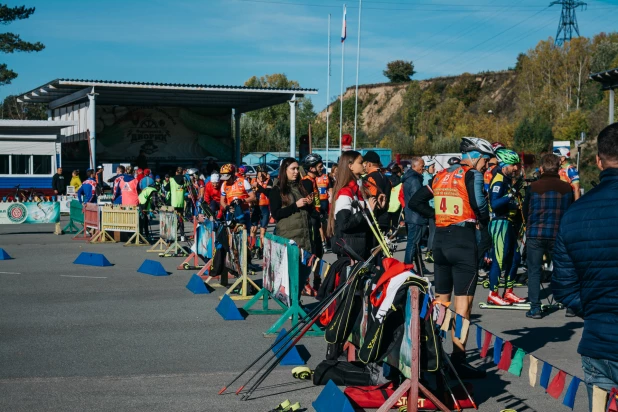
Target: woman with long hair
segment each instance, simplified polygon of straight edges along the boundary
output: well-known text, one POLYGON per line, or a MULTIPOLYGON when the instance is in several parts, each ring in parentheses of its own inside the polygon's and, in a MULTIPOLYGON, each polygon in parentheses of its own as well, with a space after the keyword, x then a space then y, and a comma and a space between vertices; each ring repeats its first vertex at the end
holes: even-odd
POLYGON ((375 208, 377 201, 375 197, 368 197, 368 193, 364 192, 364 188, 358 186, 357 182, 364 171, 362 155, 356 151, 345 151, 340 157, 336 174, 336 182, 333 191, 335 201, 330 211, 327 230, 327 236, 331 238, 333 252, 340 256, 345 254, 336 243, 344 242, 363 258, 368 258, 370 254, 370 228, 361 212, 361 208, 366 208, 365 202, 361 199, 366 198, 371 208, 375 208))
POLYGON ((310 215, 314 212, 313 193, 308 193, 300 183, 299 165, 297 160, 291 157, 283 160, 280 167, 278 184, 274 186, 270 192, 269 198, 271 214, 276 221, 275 235, 293 240, 302 248, 311 252, 311 234, 310 215))

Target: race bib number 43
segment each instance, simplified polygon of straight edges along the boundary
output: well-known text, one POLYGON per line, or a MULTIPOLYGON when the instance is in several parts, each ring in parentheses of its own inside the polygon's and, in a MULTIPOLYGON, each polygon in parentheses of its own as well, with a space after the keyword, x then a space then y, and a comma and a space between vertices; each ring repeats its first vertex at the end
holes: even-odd
POLYGON ((463 201, 460 197, 444 196, 436 196, 435 201, 438 205, 436 212, 436 214, 443 215, 450 215, 461 216, 463 213, 463 201))

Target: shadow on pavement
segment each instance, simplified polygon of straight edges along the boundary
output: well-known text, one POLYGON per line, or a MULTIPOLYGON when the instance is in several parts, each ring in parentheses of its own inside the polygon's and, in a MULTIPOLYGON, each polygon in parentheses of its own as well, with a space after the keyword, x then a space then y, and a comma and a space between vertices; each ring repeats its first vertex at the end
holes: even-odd
POLYGON ((537 350, 543 347, 549 342, 568 342, 575 333, 573 330, 583 328, 583 321, 578 322, 572 321, 562 325, 553 327, 543 326, 537 326, 503 331, 502 333, 506 335, 517 336, 515 339, 510 339, 510 341, 515 347, 524 348, 528 353, 532 353, 537 350))
POLYGON ((487 375, 485 379, 468 381, 474 384, 474 398, 478 405, 482 406, 483 403, 492 399, 502 405, 504 409, 512 409, 518 412, 529 411, 536 411, 526 404, 526 399, 519 398, 510 393, 505 387, 510 383, 503 380, 491 356, 484 359, 480 358, 480 352, 477 350, 468 351, 468 360, 480 369, 486 371, 487 375))

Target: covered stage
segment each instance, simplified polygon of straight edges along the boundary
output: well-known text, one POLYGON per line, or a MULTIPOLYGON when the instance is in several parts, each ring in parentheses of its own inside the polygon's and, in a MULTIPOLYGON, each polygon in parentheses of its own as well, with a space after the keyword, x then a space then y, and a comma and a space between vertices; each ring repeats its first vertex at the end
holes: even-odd
POLYGON ((241 161, 240 144, 240 120, 243 113, 289 102, 291 116, 290 139, 291 143, 290 152, 295 152, 295 122, 296 100, 301 97, 318 94, 316 89, 285 89, 236 86, 134 82, 67 79, 55 79, 18 97, 19 101, 25 103, 42 103, 48 106, 48 120, 74 121, 75 125, 61 130, 62 162, 86 162, 92 167, 103 162, 132 162, 141 153, 146 156, 151 167, 166 165, 183 165, 213 157, 223 161, 241 161))

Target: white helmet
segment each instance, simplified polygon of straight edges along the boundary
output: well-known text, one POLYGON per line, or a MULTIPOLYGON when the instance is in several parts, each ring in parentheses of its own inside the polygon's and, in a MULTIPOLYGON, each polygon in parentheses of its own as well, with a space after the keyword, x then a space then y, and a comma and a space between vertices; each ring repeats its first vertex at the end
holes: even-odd
POLYGON ((553 149, 553 154, 560 157, 570 158, 570 149, 566 147, 557 147, 553 149))
POLYGON ((422 158, 424 162, 425 168, 428 168, 435 164, 436 164, 436 160, 431 156, 425 155, 427 156, 422 156, 422 158))
POLYGON ((220 179, 220 174, 216 172, 213 172, 211 175, 211 179, 209 180, 213 183, 218 183, 220 179))
POLYGON ((460 149, 461 153, 475 152, 479 152, 483 155, 494 156, 495 154, 492 145, 486 140, 481 138, 473 137, 462 137, 460 145, 460 149))
POLYGON ((194 168, 191 168, 187 169, 187 174, 191 176, 195 175, 199 172, 198 169, 194 168))

